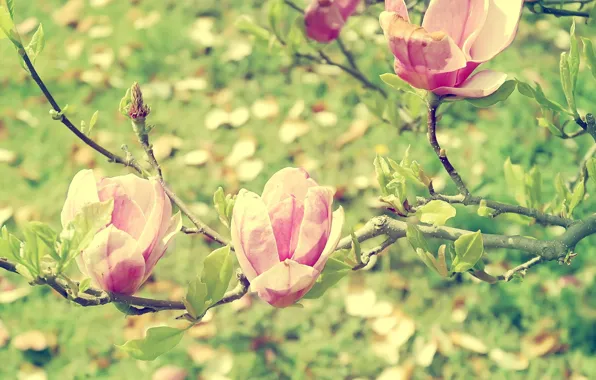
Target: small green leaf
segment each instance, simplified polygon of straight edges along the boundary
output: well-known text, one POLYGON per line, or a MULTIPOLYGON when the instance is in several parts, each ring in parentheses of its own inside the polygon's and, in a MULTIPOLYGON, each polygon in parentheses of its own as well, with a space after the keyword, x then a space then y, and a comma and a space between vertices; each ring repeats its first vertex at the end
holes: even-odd
POLYGON ((559 137, 563 137, 564 135, 563 131, 562 131, 555 125, 550 121, 546 118, 541 117, 537 118, 538 124, 540 127, 547 128, 554 136, 559 137))
POLYGON ((99 114, 98 116, 99 111, 95 111, 91 118, 88 129, 86 134, 88 135, 90 134, 97 123, 99 114))
POLYGON ((84 250, 85 250, 99 230, 111 222, 114 201, 111 199, 107 201, 89 204, 83 207, 61 234, 61 244, 67 243, 69 248, 67 257, 62 257, 62 263, 65 267, 84 250))
POLYGON ((281 25, 284 18, 287 10, 284 0, 269 0, 267 7, 267 15, 269 23, 270 28, 279 39, 284 40, 281 25))
POLYGON ((41 54, 45 46, 45 37, 43 27, 41 23, 40 23, 37 29, 30 42, 25 49, 30 58, 32 62, 35 62, 36 58, 41 54))
POLYGON ((515 80, 508 80, 503 83, 494 93, 485 97, 479 98, 466 98, 465 100, 469 103, 476 107, 482 108, 489 107, 499 102, 506 101, 509 97, 515 90, 517 84, 515 80))
POLYGON ((481 232, 477 231, 478 232, 462 235, 454 242, 456 256, 452 264, 452 270, 455 272, 465 272, 474 267, 478 260, 480 260, 484 252, 483 240, 481 232))
POLYGON ((563 89, 564 94, 568 104, 569 108, 573 114, 577 116, 577 112, 574 93, 572 80, 570 72, 568 57, 567 52, 562 52, 560 58, 560 79, 563 89))
POLYGON ((572 214, 574 209, 579 205, 584 198, 585 194, 585 178, 581 178, 581 179, 576 185, 569 201, 569 212, 570 216, 572 214))
POLYGON ((504 165, 504 172, 505 180, 509 189, 514 192, 515 198, 520 205, 524 206, 528 205, 527 204, 525 189, 525 174, 523 169, 520 165, 512 164, 510 158, 508 157, 504 165))
POLYGON ((20 36, 17 31, 14 24, 11 14, 10 10, 7 10, 4 6, 0 5, 0 40, 6 38, 7 38, 14 44, 16 48, 21 48, 23 47, 20 36))
POLYGON ((213 203, 216 210, 219 216, 219 218, 222 224, 229 228, 231 221, 229 215, 231 216, 231 213, 228 213, 228 199, 225 195, 223 188, 219 187, 214 194, 213 199, 213 203))
POLYGON ((165 326, 148 329, 145 338, 129 341, 118 347, 124 351, 128 352, 135 359, 140 360, 151 361, 174 348, 180 341, 185 331, 178 329, 165 326))
POLYGON ((593 157, 586 161, 586 167, 588 172, 588 176, 593 182, 595 186, 596 184, 596 158, 593 157))
MULTIPOLYGON (((572 87, 572 93, 575 93, 575 89, 576 87, 579 70, 580 63, 580 59, 578 39, 575 32, 576 28, 575 20, 573 20, 572 25, 570 29, 570 49, 568 59, 568 63, 570 75, 570 79, 572 87)), ((574 108, 571 109, 574 110, 574 108)))
POLYGON ((183 301, 186 308, 190 315, 195 319, 199 317, 205 313, 210 304, 207 286, 198 277, 190 282, 187 292, 186 296, 183 301))
POLYGON ((493 215, 493 212, 494 210, 488 207, 487 204, 486 200, 482 199, 479 204, 479 206, 477 212, 478 215, 484 217, 489 217, 493 215))
POLYGON ((87 277, 86 276, 79 284, 79 292, 83 293, 89 289, 91 285, 91 278, 87 277))
POLYGON ((402 79, 396 75, 392 73, 385 73, 380 75, 380 78, 384 83, 397 90, 407 92, 413 92, 412 87, 406 82, 402 79))
POLYGON ((541 204, 542 190, 542 182, 540 173, 536 167, 533 167, 530 172, 525 175, 526 199, 527 199, 528 207, 535 208, 540 208, 541 204))
POLYGON ((12 20, 14 20, 14 11, 15 7, 14 0, 6 0, 8 11, 12 20))
POLYGON ((352 245, 350 251, 350 255, 354 257, 357 262, 360 262, 362 253, 361 251, 361 247, 360 243, 355 234, 353 230, 351 233, 351 237, 352 245))
POLYGON ((205 258, 203 271, 201 275, 201 279, 206 285, 208 290, 208 294, 213 304, 221 299, 225 293, 228 287, 233 274, 233 269, 232 258, 230 252, 230 246, 226 246, 213 251, 205 258))
POLYGON ((439 248, 439 259, 435 258, 433 254, 420 248, 416 249, 416 253, 425 264, 429 268, 437 273, 443 277, 447 277, 448 273, 447 266, 445 259, 445 247, 444 245, 439 248))
POLYGON ((390 180, 390 174, 389 167, 387 163, 383 157, 377 155, 373 163, 375 170, 376 175, 381 191, 384 196, 390 195, 387 189, 387 186, 390 180))
POLYGON ((130 88, 127 88, 126 92, 122 99, 120 100, 119 107, 119 112, 124 115, 124 116, 129 117, 128 112, 131 102, 132 102, 130 88))
POLYGON ((236 20, 235 25, 238 30, 252 35, 259 39, 264 41, 268 41, 271 37, 271 33, 266 29, 256 24, 250 17, 246 15, 242 15, 236 20))
POLYGON ((537 102, 543 107, 553 111, 563 113, 574 116, 572 115, 574 114, 567 110, 560 104, 547 98, 542 89, 540 85, 536 82, 536 88, 534 91, 534 95, 537 102))
POLYGON ((535 98, 535 92, 533 88, 528 84, 524 82, 517 80, 517 88, 520 94, 533 99, 535 98))
POLYGON ((291 26, 287 36, 287 46, 291 54, 293 54, 298 51, 300 47, 305 41, 305 29, 304 20, 303 16, 297 16, 291 26))
POLYGON ((308 299, 315 299, 320 297, 330 288, 336 284, 351 271, 351 267, 349 265, 334 258, 329 258, 322 273, 313 287, 303 298, 308 299))
POLYGON ((407 239, 411 245, 415 249, 413 250, 421 249, 426 252, 431 252, 425 237, 418 227, 412 224, 407 224, 406 235, 407 239))
POLYGON ((586 59, 586 63, 590 70, 594 78, 596 78, 596 54, 591 40, 586 38, 581 38, 583 44, 583 48, 584 56, 586 59))
POLYGON ((55 253, 55 244, 57 237, 56 232, 49 226, 41 222, 33 221, 34 222, 29 222, 25 228, 30 231, 37 237, 38 241, 42 245, 38 244, 38 249, 40 249, 40 258, 44 257, 45 255, 49 255, 56 260, 59 260, 59 256, 55 253))
POLYGON ((450 204, 444 201, 440 200, 432 200, 417 210, 416 213, 422 222, 432 224, 435 226, 440 226, 445 225, 448 220, 456 215, 456 209, 450 204))
POLYGON ((571 199, 571 193, 567 186, 564 182, 562 178, 561 173, 557 173, 556 177, 555 178, 555 187, 557 194, 562 201, 567 201, 571 199))

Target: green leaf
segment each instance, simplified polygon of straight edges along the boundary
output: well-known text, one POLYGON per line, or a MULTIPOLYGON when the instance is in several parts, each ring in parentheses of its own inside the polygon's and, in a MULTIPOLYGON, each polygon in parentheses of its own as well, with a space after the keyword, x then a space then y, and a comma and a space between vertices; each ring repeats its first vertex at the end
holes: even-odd
POLYGON ((55 244, 57 237, 56 232, 49 226, 41 222, 33 221, 34 222, 29 222, 25 228, 30 231, 34 235, 36 236, 39 243, 37 248, 40 249, 40 258, 44 257, 45 255, 49 255, 56 260, 59 260, 59 257, 56 253, 55 248, 55 244))
POLYGON ((79 284, 79 292, 83 293, 90 288, 91 284, 91 278, 87 277, 86 276, 79 284))
POLYGON ((476 107, 482 108, 489 107, 499 102, 506 101, 509 97, 515 90, 517 83, 515 80, 508 80, 503 83, 499 88, 499 89, 492 94, 488 96, 480 98, 466 98, 465 100, 469 103, 476 107))
POLYGON ((269 0, 267 7, 267 14, 269 25, 275 34, 280 40, 284 40, 284 35, 283 37, 281 25, 284 18, 287 10, 284 0, 269 0))
POLYGON ((183 301, 187 310, 192 317, 196 319, 203 315, 206 311, 210 304, 208 296, 208 289, 206 285, 198 277, 190 282, 187 292, 186 296, 183 301))
POLYGON ((562 178, 561 173, 557 173, 556 177, 555 178, 555 187, 557 194, 562 201, 567 201, 571 199, 571 193, 567 186, 564 182, 562 178))
POLYGON ((377 155, 374 160, 373 164, 375 169, 377 180, 380 186, 381 192, 384 196, 390 195, 387 189, 387 186, 390 180, 390 172, 389 167, 387 163, 383 157, 377 155))
POLYGON ((351 237, 352 245, 350 251, 350 255, 354 257, 357 262, 360 262, 362 253, 361 250, 361 245, 354 232, 353 230, 350 235, 351 237))
POLYGON ((548 99, 544 93, 540 85, 536 82, 536 88, 534 91, 534 95, 537 102, 543 107, 553 111, 568 114, 573 116, 574 115, 563 107, 563 106, 556 102, 548 99))
POLYGON ((581 179, 576 185, 569 201, 569 212, 570 216, 572 214, 574 209, 579 205, 584 198, 585 194, 585 178, 581 178, 581 179))
POLYGON ((303 298, 308 299, 315 299, 320 297, 330 288, 336 284, 351 271, 352 268, 347 264, 334 258, 330 258, 327 262, 323 271, 317 280, 317 281, 313 287, 303 298))
POLYGON ((7 4, 8 11, 12 20, 14 20, 14 11, 15 7, 14 0, 6 0, 6 4, 7 4))
POLYGON ((43 50, 45 46, 45 37, 43 27, 41 23, 40 23, 37 29, 30 42, 25 49, 30 58, 32 62, 35 62, 36 58, 40 55, 43 50))
POLYGON ((420 248, 416 249, 416 253, 425 264, 429 268, 434 271, 438 274, 443 277, 447 277, 448 271, 445 256, 445 245, 442 245, 439 249, 438 258, 439 259, 435 258, 433 254, 420 248))
POLYGON ((238 30, 252 35, 259 39, 264 41, 268 41, 271 37, 271 33, 266 29, 256 24, 250 17, 246 15, 242 15, 236 20, 235 25, 238 30))
POLYGON ((185 331, 178 329, 165 326, 147 329, 146 338, 129 341, 118 347, 124 351, 128 352, 135 359, 140 360, 151 361, 174 348, 180 341, 185 331))
POLYGON ((520 165, 516 165, 512 164, 510 158, 508 157, 504 165, 504 172, 505 180, 509 189, 514 192, 515 198, 520 205, 525 206, 527 205, 525 190, 525 174, 523 169, 520 165))
POLYGON ((577 111, 575 102, 575 98, 573 89, 573 85, 569 67, 568 56, 566 52, 562 52, 560 58, 560 79, 565 97, 567 101, 569 108, 574 115, 577 115, 577 111))
POLYGON ((535 208, 540 208, 541 204, 541 195, 542 197, 541 184, 542 182, 540 173, 536 167, 533 167, 530 172, 525 175, 526 193, 526 198, 528 202, 528 207, 535 208))
POLYGON ((222 299, 228 287, 233 274, 232 256, 230 253, 230 246, 226 246, 213 251, 205 258, 203 271, 201 275, 201 279, 206 285, 208 290, 208 294, 213 304, 222 299))
POLYGON ((484 252, 483 239, 480 230, 478 232, 462 235, 454 242, 456 256, 452 264, 452 270, 455 272, 465 272, 474 267, 478 260, 480 260, 484 252))
POLYGON ((222 187, 219 187, 214 194, 213 199, 213 203, 216 210, 219 216, 219 220, 220 220, 222 224, 229 228, 231 221, 231 212, 228 212, 229 202, 231 202, 233 208, 233 201, 231 198, 227 198, 222 187))
POLYGON ((421 249, 426 252, 430 252, 430 249, 426 240, 426 238, 423 234, 419 229, 419 228, 412 224, 407 224, 406 235, 407 239, 411 245, 415 249, 413 250, 421 249))
POLYGON ((11 14, 10 9, 7 10, 4 6, 0 5, 0 40, 6 38, 7 38, 14 44, 16 48, 23 48, 20 36, 17 31, 14 24, 11 14))
POLYGON ((380 75, 380 79, 386 84, 391 87, 397 90, 411 93, 414 91, 410 85, 406 82, 396 75, 392 73, 385 73, 380 75))
POLYGON ((126 92, 122 99, 120 100, 119 107, 119 112, 123 115, 127 117, 129 117, 128 112, 130 105, 132 101, 131 97, 130 88, 127 88, 126 92))
POLYGON ((581 38, 583 45, 583 50, 584 56, 586 59, 586 63, 590 70, 594 78, 596 78, 596 54, 591 40, 586 38, 581 38))
POLYGON ((533 88, 528 84, 527 83, 516 80, 517 82, 517 88, 519 93, 527 97, 534 99, 535 97, 535 92, 533 88))
POLYGON ((86 134, 88 135, 90 134, 97 123, 99 114, 98 116, 99 111, 95 111, 91 118, 86 134))
POLYGON ((6 225, 1 228, 2 235, 0 241, 0 255, 16 262, 20 263, 24 260, 21 256, 21 250, 22 242, 17 238, 13 235, 8 232, 6 225))
POLYGON ((586 167, 588 172, 588 176, 593 182, 595 186, 596 184, 596 158, 591 157, 587 162, 586 160, 586 167))
POLYGON ((305 29, 304 20, 303 16, 297 16, 291 26, 287 36, 287 46, 289 51, 293 54, 298 51, 300 47, 305 41, 305 29))
POLYGON ((456 215, 456 209, 450 204, 444 201, 440 200, 432 200, 418 209, 416 212, 422 222, 432 224, 435 226, 440 226, 445 225, 448 220, 456 215))
POLYGON ((486 200, 482 199, 479 204, 479 206, 477 212, 478 215, 484 217, 488 217, 493 215, 493 212, 494 210, 488 207, 487 208, 487 204, 486 200))
MULTIPOLYGON (((570 29, 570 49, 568 59, 568 63, 570 75, 570 79, 572 87, 572 93, 574 93, 576 87, 578 75, 579 74, 580 58, 579 50, 578 39, 575 32, 576 28, 575 20, 573 20, 572 25, 570 29)), ((573 107, 572 110, 576 110, 573 107)))
POLYGON ((89 204, 83 207, 61 234, 62 245, 67 242, 69 249, 66 257, 62 257, 62 263, 65 267, 84 250, 85 250, 96 234, 100 229, 110 223, 114 204, 114 201, 111 199, 107 201, 89 204))
POLYGON ((549 120, 547 118, 539 117, 538 119, 537 117, 538 124, 540 127, 547 128, 554 136, 559 137, 563 137, 564 135, 563 131, 562 131, 555 125, 549 120))

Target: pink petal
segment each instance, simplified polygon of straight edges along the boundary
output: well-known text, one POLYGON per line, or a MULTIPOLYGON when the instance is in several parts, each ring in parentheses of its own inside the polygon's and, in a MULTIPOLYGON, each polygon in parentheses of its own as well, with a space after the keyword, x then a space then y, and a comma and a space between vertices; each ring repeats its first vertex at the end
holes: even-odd
POLYGON ((309 38, 318 42, 324 43, 328 43, 334 40, 339 36, 341 29, 345 23, 345 19, 342 14, 340 7, 334 2, 327 5, 321 5, 318 0, 313 0, 313 2, 306 8, 304 21, 306 33, 309 38))
POLYGON ((298 234, 300 229, 300 225, 304 214, 304 204, 292 196, 290 196, 269 209, 269 216, 275 237, 280 261, 284 260, 291 257, 295 250, 298 242, 298 234))
MULTIPOLYGON (((153 201, 148 210, 144 214, 146 219, 146 223, 142 233, 138 240, 139 248, 142 251, 145 258, 147 260, 160 238, 159 234, 163 226, 168 224, 163 219, 165 213, 168 221, 171 216, 171 206, 170 201, 158 180, 154 179, 150 179, 145 181, 151 185, 150 191, 151 193, 150 197, 145 197, 145 199, 152 199, 153 201)), ((139 194, 135 194, 139 198, 139 194)), ((137 198, 131 197, 136 200, 137 198)))
POLYGON ((276 307, 286 307, 292 305, 311 289, 320 273, 312 267, 300 264, 292 260, 286 260, 274 266, 251 281, 251 289, 257 292, 260 298, 272 305, 276 307))
POLYGON ((124 191, 120 185, 116 184, 105 186, 99 190, 99 198, 102 202, 110 199, 114 199, 114 210, 112 214, 112 219, 111 223, 120 230, 126 232, 136 240, 140 238, 146 223, 146 220, 141 209, 124 191))
POLYGON ((509 46, 514 39, 521 14, 524 0, 489 0, 488 17, 470 50, 471 59, 477 62, 484 62, 491 59, 509 46))
POLYGON ((231 226, 231 234, 239 264, 249 281, 268 270, 276 264, 280 262, 276 244, 274 232, 269 218, 268 211, 262 199, 257 195, 242 189, 236 199, 233 212, 231 226))
POLYGON ((451 72, 466 66, 466 57, 450 36, 442 32, 427 33, 423 28, 409 23, 394 13, 383 11, 380 16, 380 22, 391 50, 401 67, 405 70, 427 75, 451 72))
POLYGON ((170 218, 169 222, 164 224, 167 227, 163 234, 160 233, 160 239, 150 255, 146 260, 145 271, 145 281, 150 275, 154 267, 160 259, 164 256, 167 251, 168 247, 181 229, 182 223, 181 213, 179 212, 170 218))
POLYGON ((345 216, 343 208, 341 206, 333 213, 331 230, 326 244, 318 260, 315 264, 314 267, 317 271, 322 272, 325 265, 328 259, 335 250, 341 238, 341 234, 342 230, 345 220, 345 216))
POLYGON ((403 18, 406 22, 410 23, 410 20, 408 10, 404 0, 385 0, 385 10, 389 12, 392 12, 396 13, 399 17, 403 18))
POLYGON ((304 214, 300 228, 297 247, 291 259, 305 265, 312 266, 317 262, 327 242, 331 226, 331 221, 332 214, 331 207, 333 200, 333 190, 320 186, 309 189, 304 202, 304 214))
POLYGON ((94 238, 87 249, 81 254, 85 265, 85 269, 97 285, 105 291, 130 295, 137 291, 142 283, 144 277, 145 267, 145 262, 141 253, 138 249, 135 239, 111 225, 99 232, 94 238))
POLYGON ((263 200, 268 207, 278 203, 290 195, 294 196, 299 201, 303 202, 306 196, 308 189, 318 185, 309 175, 304 169, 298 168, 288 168, 290 167, 282 169, 274 174, 265 185, 262 195, 263 200))
POLYGON ((126 175, 109 178, 104 178, 99 184, 99 188, 116 183, 121 186, 126 194, 138 204, 145 215, 149 214, 154 205, 154 183, 157 180, 149 180, 141 178, 133 174, 126 175))
POLYGON ((346 20, 356 11, 356 10, 361 0, 337 0, 334 2, 336 2, 345 21, 346 20))
POLYGON ((484 70, 475 74, 465 81, 461 86, 455 87, 443 87, 433 90, 434 93, 438 95, 454 95, 465 98, 478 98, 490 95, 496 91, 505 81, 507 77, 507 74, 490 70, 484 70))
POLYGON ((418 73, 404 68, 396 58, 394 65, 395 73, 402 79, 414 87, 422 89, 433 90, 434 88, 446 86, 454 86, 457 82, 458 73, 464 69, 456 71, 434 74, 430 72, 424 73, 418 73))
POLYGON ((77 173, 71 182, 66 199, 66 200, 61 213, 61 222, 63 227, 66 227, 68 224, 83 207, 89 204, 99 202, 96 179, 92 170, 86 169, 88 170, 82 170, 77 173))
POLYGON ((462 50, 468 55, 471 44, 476 38, 487 18, 488 6, 489 0, 432 0, 424 16, 422 27, 429 32, 446 32, 462 50))

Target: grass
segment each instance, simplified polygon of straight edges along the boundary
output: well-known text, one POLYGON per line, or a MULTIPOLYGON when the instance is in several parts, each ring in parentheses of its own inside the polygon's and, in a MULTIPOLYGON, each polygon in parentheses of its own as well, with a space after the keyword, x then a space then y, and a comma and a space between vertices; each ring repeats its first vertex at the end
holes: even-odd
MULTIPOLYGON (((0 349, 0 378, 13 379, 39 365, 50 379, 97 379, 148 378, 162 365, 176 365, 189 369, 189 378, 274 379, 304 379, 375 378, 389 368, 413 369, 412 378, 560 379, 571 375, 596 378, 594 315, 592 237, 578 247, 579 256, 570 267, 549 263, 533 269, 522 283, 491 285, 473 282, 468 276, 447 282, 430 273, 403 241, 391 247, 372 272, 354 274, 319 300, 304 302, 304 309, 275 310, 256 299, 240 311, 232 304, 220 308, 175 349, 151 363, 138 362, 123 355, 114 347, 157 323, 172 323, 173 313, 126 318, 111 305, 86 309, 72 305, 45 288, 35 287, 28 296, 0 306, 0 317, 13 339, 0 349), (441 344, 430 366, 422 367, 420 349, 430 342, 443 342, 437 327, 446 334, 463 333, 481 340, 487 349, 464 343, 450 351, 441 344), (16 349, 15 338, 34 329, 56 337, 55 347, 36 355, 16 349), (372 289, 378 309, 389 305, 398 327, 382 329, 393 320, 376 314, 363 317, 350 310, 374 310, 372 296, 354 297, 364 289, 372 289), (497 356, 496 348, 516 354, 522 351, 529 362, 526 370, 514 371, 511 363, 497 356), (401 344, 395 344, 408 335, 409 320, 414 322, 413 336, 401 344), (563 279, 578 278, 580 286, 563 286, 563 279), (539 345, 554 342, 550 351, 537 354, 539 345)), ((218 185, 233 194, 243 187, 259 192, 269 176, 284 166, 305 165, 319 182, 338 188, 338 202, 347 209, 347 226, 354 228, 382 210, 372 206, 376 198, 372 162, 377 152, 399 160, 409 145, 412 156, 443 183, 448 183, 422 133, 397 134, 396 129, 367 114, 363 101, 369 94, 350 78, 320 65, 293 66, 288 56, 245 37, 233 27, 236 17, 247 13, 264 25, 266 17, 258 2, 226 1, 111 2, 95 8, 86 3, 75 19, 78 27, 59 26, 54 19, 62 0, 17 1, 17 21, 33 17, 43 23, 48 43, 36 66, 61 105, 70 104, 73 120, 88 120, 96 109, 101 117, 93 136, 115 151, 124 143, 139 160, 142 156, 128 124, 116 109, 126 87, 138 80, 152 108, 153 140, 165 135, 180 137, 180 145, 161 163, 168 179, 180 196, 191 203, 204 219, 224 232, 209 202, 218 185), (270 99, 279 106, 279 113, 260 120, 252 112, 248 122, 237 128, 206 129, 205 118, 212 109, 252 108, 257 99, 270 99), (279 140, 286 115, 298 101, 306 105, 299 118, 310 130, 287 145, 279 140), (226 159, 241 138, 257 142, 254 156, 230 164, 226 159), (365 134, 338 148, 336 143, 357 119, 369 124, 365 134), (199 167, 185 165, 186 154, 198 149, 210 151, 208 163, 199 167), (189 92, 175 90, 175 84, 190 78, 203 78, 207 88, 189 92), (148 29, 136 29, 134 20, 145 19, 154 12, 160 19, 148 29), (249 182, 240 178, 261 164, 263 169, 249 182), (326 124, 319 110, 325 108, 338 122, 326 124), (249 46, 251 54, 234 61, 234 57, 249 46), (113 28, 109 36, 97 37, 102 28, 113 28), (72 54, 78 43, 82 46, 81 55, 72 54), (203 28, 213 21, 210 34, 203 28), (99 82, 88 79, 99 74, 99 82)), ((0 163, 0 208, 11 206, 15 211, 7 226, 13 230, 30 217, 59 226, 59 214, 70 179, 80 169, 91 166, 109 176, 127 173, 84 148, 61 124, 52 121, 40 93, 21 68, 11 47, 1 42, 0 147, 18 154, 14 164, 0 163)), ((527 169, 536 164, 542 175, 544 200, 554 197, 553 179, 558 172, 567 178, 577 173, 579 161, 592 142, 588 136, 563 142, 536 125, 537 105, 516 93, 504 104, 481 111, 461 102, 452 106, 440 121, 440 137, 456 167, 478 195, 514 202, 503 180, 502 166, 507 156, 527 169)), ((516 42, 490 65, 526 81, 539 80, 549 95, 564 103, 558 80, 558 40, 563 40, 571 20, 527 15, 516 42)), ((200 269, 202 258, 212 249, 200 237, 179 236, 173 251, 156 267, 155 280, 140 293, 157 297, 182 297, 185 285, 200 269)), ((343 35, 365 73, 381 86, 378 74, 390 71, 390 58, 384 44, 365 30, 376 22, 373 13, 352 20, 343 35)), ((491 220, 477 216, 473 210, 458 209, 458 216, 449 224, 463 228, 546 238, 558 232, 538 226, 523 227, 503 217, 491 220)), ((579 108, 589 113, 596 98, 594 80, 585 69, 579 83, 579 108)), ((495 251, 488 254, 495 273, 524 259, 518 252, 495 251)), ((0 282, 24 288, 27 284, 17 276, 1 273, 0 282)), ((576 216, 589 213, 595 202, 588 198, 576 216)), ((578 25, 579 35, 594 36, 593 27, 578 25)), ((342 57, 331 48, 332 57, 342 57)))

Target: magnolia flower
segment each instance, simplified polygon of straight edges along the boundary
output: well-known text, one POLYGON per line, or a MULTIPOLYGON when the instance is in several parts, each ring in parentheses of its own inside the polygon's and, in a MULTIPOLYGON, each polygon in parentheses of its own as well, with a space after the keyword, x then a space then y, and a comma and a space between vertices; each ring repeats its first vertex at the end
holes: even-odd
POLYGON ((110 223, 97 232, 90 244, 77 258, 77 263, 81 272, 92 279, 95 284, 106 291, 130 295, 136 292, 149 276, 157 262, 164 254, 173 237, 180 229, 181 218, 179 213, 172 217, 172 207, 169 199, 158 181, 154 179, 145 180, 132 174, 117 177, 96 179, 92 170, 82 170, 72 179, 61 215, 62 226, 66 227, 69 223, 84 206, 113 199, 114 205, 110 223))
POLYGON ((275 307, 285 307, 294 303, 310 290, 321 273, 329 257, 336 247, 339 241, 344 220, 344 213, 341 207, 332 213, 333 190, 320 186, 303 169, 285 168, 273 175, 267 183, 261 196, 242 189, 237 197, 233 212, 231 227, 232 239, 240 266, 251 284, 251 289, 257 292, 259 297, 275 307))
POLYGON ((322 43, 329 43, 337 38, 346 21, 354 12, 359 4, 360 0, 313 0, 307 8, 305 12, 305 21, 306 33, 309 38, 322 43))
POLYGON ((385 10, 380 16, 380 23, 395 59, 394 69, 397 75, 405 81, 417 88, 429 90, 438 95, 453 95, 471 98, 488 96, 497 90, 505 81, 507 74, 490 70, 481 71, 471 75, 479 65, 490 60, 510 45, 515 35, 524 0, 431 0, 421 27, 411 23, 404 0, 386 0, 385 10))

